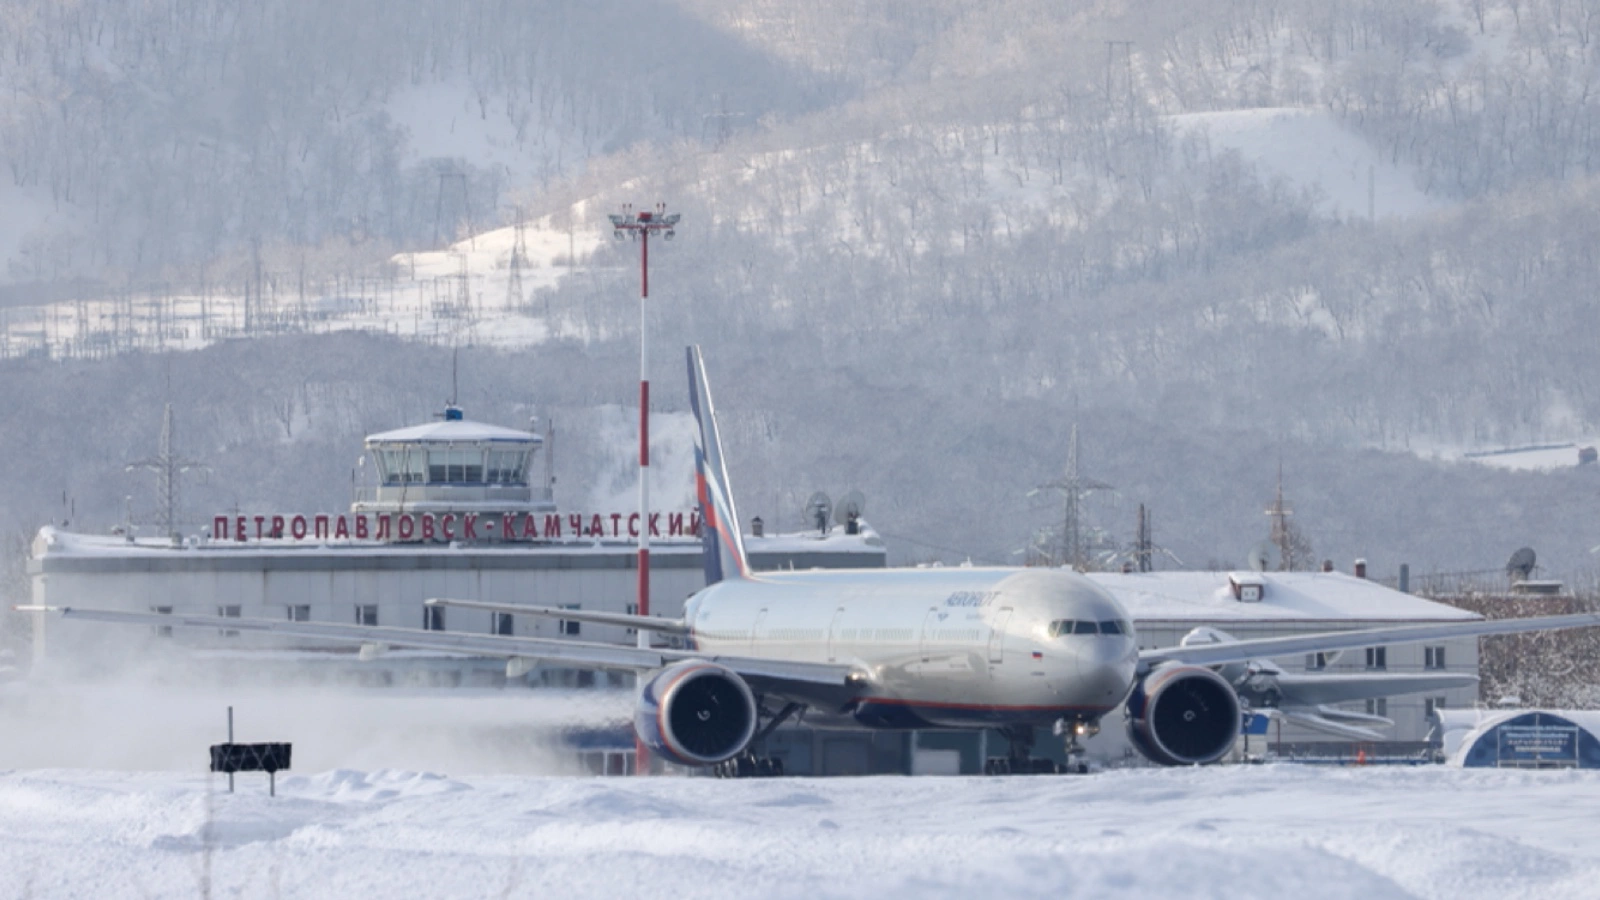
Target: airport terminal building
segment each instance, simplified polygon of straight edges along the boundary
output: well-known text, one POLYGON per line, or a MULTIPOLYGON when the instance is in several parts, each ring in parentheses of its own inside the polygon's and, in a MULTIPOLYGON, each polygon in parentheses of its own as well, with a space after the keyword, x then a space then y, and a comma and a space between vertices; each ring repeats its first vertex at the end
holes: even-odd
MULTIPOLYGON (((470 421, 452 407, 439 421, 368 436, 365 459, 376 483, 361 489, 346 513, 251 511, 216 515, 204 533, 181 538, 78 534, 46 526, 35 536, 29 567, 34 605, 99 606, 132 611, 351 623, 632 644, 636 637, 624 628, 424 605, 424 599, 439 597, 636 613, 639 529, 651 529, 650 613, 666 617, 681 617, 684 599, 705 585, 697 510, 661 510, 644 523, 636 510, 557 510, 547 454, 539 476, 543 435, 470 421)), ((869 528, 852 521, 805 534, 751 536, 746 543, 756 569, 881 568, 887 563, 884 544, 869 528)), ((93 633, 35 615, 34 660, 43 663, 75 641, 96 641, 93 633)), ((210 647, 326 649, 326 643, 226 634, 173 638, 210 647)), ((590 674, 561 670, 535 671, 536 683, 591 683, 590 674)), ((368 667, 396 677, 421 665, 411 654, 403 664, 368 667)), ((350 656, 329 654, 330 665, 350 656)))
MULTIPOLYGON (((543 480, 536 473, 543 436, 469 421, 453 408, 438 422, 368 436, 365 449, 374 478, 345 513, 266 511, 217 515, 203 534, 160 539, 78 534, 47 526, 37 534, 29 564, 34 605, 93 606, 148 612, 349 623, 632 644, 637 636, 624 627, 424 605, 427 598, 445 597, 619 613, 635 613, 638 528, 652 529, 651 613, 678 618, 686 598, 704 585, 697 510, 653 512, 647 524, 631 511, 556 509, 547 459, 543 480)), ((1477 615, 1340 573, 1151 572, 1090 574, 1126 606, 1144 648, 1175 645, 1197 626, 1212 626, 1240 640, 1383 626, 1474 620, 1477 615)), ((299 681, 480 688, 630 686, 630 674, 419 652, 354 651, 307 639, 230 632, 174 634, 163 628, 130 642, 126 632, 34 614, 34 665, 47 668, 56 659, 88 657, 107 661, 154 641, 195 647, 219 678, 271 676, 299 681)), ((998 736, 980 733, 852 733, 788 727, 774 735, 770 749, 791 773, 980 772, 985 756, 1004 752, 998 736)), ((884 567, 884 544, 863 521, 802 534, 766 536, 754 520, 745 542, 756 570, 884 567)), ((1469 638, 1272 661, 1285 672, 1446 672, 1477 674, 1478 641, 1469 638)), ((1365 701, 1349 711, 1393 719, 1388 742, 1411 745, 1426 740, 1435 710, 1472 707, 1477 690, 1464 686, 1432 694, 1365 701)), ((601 772, 631 768, 631 735, 589 732, 574 750, 598 759, 601 772)), ((1279 721, 1251 748, 1292 754, 1327 740, 1327 736, 1279 721)), ((1104 764, 1136 761, 1115 714, 1088 747, 1104 764)), ((1041 756, 1055 742, 1040 739, 1041 756)))

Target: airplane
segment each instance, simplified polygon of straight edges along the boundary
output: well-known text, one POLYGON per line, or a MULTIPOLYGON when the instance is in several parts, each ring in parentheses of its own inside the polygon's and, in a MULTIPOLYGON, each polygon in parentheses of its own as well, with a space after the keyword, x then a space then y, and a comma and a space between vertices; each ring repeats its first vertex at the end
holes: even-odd
POLYGON ((729 776, 778 774, 777 761, 760 756, 766 735, 801 714, 813 726, 858 729, 997 729, 1008 740, 1008 755, 985 762, 989 774, 1087 772, 1081 739, 1098 731, 1102 717, 1124 707, 1133 746, 1159 765, 1209 765, 1227 756, 1241 731, 1243 707, 1229 667, 1271 657, 1470 636, 1600 625, 1600 614, 1403 626, 1236 641, 1203 641, 1141 651, 1127 612, 1108 591, 1069 569, 947 568, 753 572, 745 552, 702 353, 687 347, 691 407, 697 421, 695 457, 706 586, 688 598, 680 620, 472 600, 434 599, 430 603, 629 627, 680 641, 682 648, 622 645, 388 627, 60 607, 63 617, 130 624, 261 632, 359 644, 362 658, 399 647, 507 658, 508 673, 525 672, 536 661, 637 672, 639 684, 633 726, 642 745, 673 763, 729 776), (1039 729, 1050 729, 1064 740, 1068 766, 1031 756, 1039 729))
MULTIPOLYGON (((1393 727, 1394 721, 1384 716, 1340 709, 1330 704, 1438 691, 1472 686, 1480 680, 1469 673, 1375 673, 1288 672, 1266 658, 1215 666, 1216 673, 1233 686, 1247 712, 1296 724, 1342 738, 1371 741, 1385 739, 1375 728, 1393 727)), ((1215 627, 1198 626, 1180 640, 1181 646, 1238 643, 1235 637, 1215 627)), ((1328 664, 1337 657, 1337 652, 1326 654, 1328 664)))

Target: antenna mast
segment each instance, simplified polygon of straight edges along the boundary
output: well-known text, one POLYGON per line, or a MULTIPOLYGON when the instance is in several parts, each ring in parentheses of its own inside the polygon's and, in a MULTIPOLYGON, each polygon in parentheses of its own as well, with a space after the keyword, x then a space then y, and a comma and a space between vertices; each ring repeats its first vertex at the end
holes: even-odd
MULTIPOLYGON (((673 240, 681 214, 667 214, 665 203, 658 203, 653 211, 643 210, 635 211, 631 204, 623 205, 621 213, 609 215, 615 239, 631 236, 640 244, 640 388, 639 501, 637 615, 649 616, 649 569, 650 525, 649 478, 649 401, 647 320, 648 298, 648 247, 651 234, 658 233, 666 240, 673 240)), ((648 752, 642 743, 636 741, 636 775, 647 772, 648 752)), ((638 629, 638 647, 649 647, 650 634, 644 629, 638 629)), ((727 527, 738 528, 740 523, 727 523, 727 527)))

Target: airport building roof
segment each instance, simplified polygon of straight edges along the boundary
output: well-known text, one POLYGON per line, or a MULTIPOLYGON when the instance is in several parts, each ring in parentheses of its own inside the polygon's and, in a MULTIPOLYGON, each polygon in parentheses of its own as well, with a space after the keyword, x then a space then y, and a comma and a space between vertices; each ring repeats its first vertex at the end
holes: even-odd
POLYGON ((1326 621, 1357 620, 1390 621, 1468 621, 1482 618, 1474 613, 1404 593, 1369 580, 1335 572, 1244 572, 1169 571, 1142 573, 1090 573, 1089 577, 1117 597, 1136 621, 1213 622, 1230 620, 1269 621, 1326 621), (1242 582, 1247 589, 1253 583, 1260 588, 1258 601, 1241 600, 1235 588, 1242 582))
POLYGON ((542 437, 529 432, 463 419, 444 419, 439 421, 396 429, 370 435, 366 439, 367 443, 442 442, 460 442, 506 441, 526 443, 542 443, 542 437))

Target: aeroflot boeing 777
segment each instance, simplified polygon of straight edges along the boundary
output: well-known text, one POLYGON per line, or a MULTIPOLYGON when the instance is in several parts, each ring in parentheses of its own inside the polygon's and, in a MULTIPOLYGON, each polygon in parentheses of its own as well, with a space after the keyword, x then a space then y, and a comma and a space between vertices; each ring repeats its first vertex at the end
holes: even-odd
POLYGON ((1050 728, 1064 737, 1074 770, 1081 770, 1079 738, 1095 731, 1104 715, 1125 704, 1132 743, 1150 760, 1171 765, 1214 763, 1228 753, 1240 731, 1242 707, 1235 686, 1219 673, 1225 665, 1280 656, 1468 636, 1600 625, 1600 614, 1385 628, 1139 650, 1133 625, 1116 599, 1087 578, 1065 570, 988 568, 856 570, 752 573, 747 562, 701 355, 695 346, 687 351, 691 402, 699 427, 696 456, 707 586, 688 599, 682 620, 466 600, 433 600, 429 603, 625 626, 679 637, 687 649, 666 649, 395 628, 62 608, 67 617, 129 623, 261 631, 386 647, 406 647, 506 657, 514 667, 535 659, 641 673, 634 728, 646 746, 676 763, 740 775, 771 769, 758 755, 764 736, 801 711, 812 725, 867 729, 998 728, 1010 740, 1011 756, 991 762, 990 772, 1056 771, 1055 764, 1029 758, 1036 728, 1050 728))

